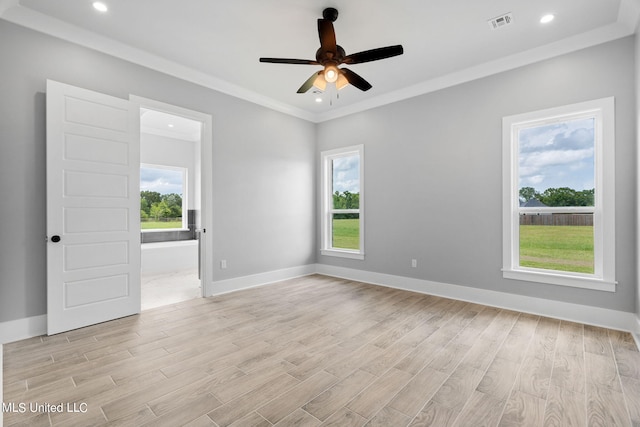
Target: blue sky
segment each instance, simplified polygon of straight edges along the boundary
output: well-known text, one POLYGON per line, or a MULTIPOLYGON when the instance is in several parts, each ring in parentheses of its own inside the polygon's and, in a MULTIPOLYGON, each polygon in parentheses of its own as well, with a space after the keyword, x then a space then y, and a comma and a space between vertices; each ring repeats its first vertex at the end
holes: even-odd
POLYGON ((140 171, 140 191, 155 191, 161 194, 167 194, 174 193, 180 195, 183 193, 183 176, 182 171, 170 169, 156 168, 141 166, 140 171))
POLYGON ((333 160, 333 192, 338 191, 341 193, 348 190, 351 193, 360 193, 359 178, 359 172, 360 160, 358 155, 352 155, 354 156, 340 157, 333 160))
POLYGON ((559 123, 533 127, 520 130, 519 137, 519 188, 526 187, 532 187, 541 193, 548 188, 568 187, 577 190, 594 189, 594 119, 578 119, 559 123))

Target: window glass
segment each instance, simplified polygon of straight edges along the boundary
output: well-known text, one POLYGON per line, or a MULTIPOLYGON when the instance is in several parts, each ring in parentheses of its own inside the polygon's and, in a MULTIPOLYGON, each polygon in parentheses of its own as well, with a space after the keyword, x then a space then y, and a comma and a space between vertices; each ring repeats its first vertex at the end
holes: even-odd
POLYGON ((594 189, 595 172, 594 156, 595 148, 595 119, 591 117, 572 120, 566 120, 520 129, 518 133, 519 163, 518 185, 521 210, 520 215, 519 265, 525 267, 594 274, 594 244, 593 213, 574 213, 547 211, 527 214, 526 208, 557 207, 594 207, 594 189))
POLYGON ((362 189, 363 172, 362 168, 363 156, 363 146, 354 146, 341 149, 327 151, 322 153, 322 219, 322 248, 320 252, 324 255, 337 256, 358 259, 364 259, 363 245, 363 204, 362 189))
MULTIPOLYGON (((334 210, 346 210, 359 209, 360 184, 359 179, 360 174, 359 169, 359 155, 352 155, 338 158, 332 160, 332 201, 334 210)), ((332 227, 331 246, 334 248, 359 250, 359 213, 348 213, 333 213, 332 218, 332 227)))
POLYGON ((360 233, 359 224, 359 213, 346 213, 334 214, 332 215, 332 234, 331 239, 333 248, 359 250, 360 233))
POLYGON ((332 160, 332 177, 333 209, 356 209, 359 207, 360 179, 360 160, 358 155, 350 155, 352 156, 339 157, 332 160))
POLYGON ((183 196, 185 192, 185 184, 186 168, 181 168, 141 165, 140 172, 140 206, 141 230, 183 229, 186 223, 183 196))

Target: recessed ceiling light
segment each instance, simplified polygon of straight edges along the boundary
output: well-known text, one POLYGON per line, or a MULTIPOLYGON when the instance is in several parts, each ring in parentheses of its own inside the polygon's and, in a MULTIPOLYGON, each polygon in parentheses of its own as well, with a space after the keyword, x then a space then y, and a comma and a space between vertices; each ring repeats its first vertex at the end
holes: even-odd
POLYGON ((100 12, 104 12, 103 13, 108 11, 108 8, 106 4, 101 2, 96 1, 96 2, 93 3, 94 10, 95 9, 100 12))
POLYGON ((322 98, 321 97, 317 97, 316 99, 315 97, 315 101, 316 103, 320 103, 322 102, 322 98))
POLYGON ((168 124, 168 127, 172 128, 175 126, 172 124, 168 124))
POLYGON ((554 20, 555 16, 552 14, 546 14, 548 15, 544 15, 540 20, 540 24, 541 23, 545 24, 550 22, 554 20))

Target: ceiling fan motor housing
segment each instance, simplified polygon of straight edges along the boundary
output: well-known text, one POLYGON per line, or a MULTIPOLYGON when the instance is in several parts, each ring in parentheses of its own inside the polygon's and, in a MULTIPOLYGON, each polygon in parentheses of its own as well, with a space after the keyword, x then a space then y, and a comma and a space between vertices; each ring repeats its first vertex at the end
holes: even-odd
POLYGON ((327 8, 323 10, 323 18, 332 22, 336 21, 338 17, 338 10, 334 8, 327 8))
POLYGON ((345 50, 340 46, 336 44, 336 52, 323 51, 322 47, 317 50, 316 55, 316 61, 322 65, 327 65, 327 63, 331 63, 338 64, 342 63, 343 59, 346 55, 345 50))

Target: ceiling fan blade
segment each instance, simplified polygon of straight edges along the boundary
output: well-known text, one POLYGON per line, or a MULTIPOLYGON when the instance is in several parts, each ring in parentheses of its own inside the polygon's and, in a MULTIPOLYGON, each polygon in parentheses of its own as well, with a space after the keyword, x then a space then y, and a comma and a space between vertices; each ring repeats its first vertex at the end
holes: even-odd
POLYGON ((310 78, 304 82, 302 86, 297 90, 297 93, 304 93, 308 91, 313 86, 316 79, 322 72, 323 71, 319 71, 313 74, 312 74, 310 78))
POLYGON ((337 45, 335 33, 334 29, 333 24, 330 20, 324 19, 318 19, 318 29, 319 37, 321 45, 321 50, 324 52, 331 52, 335 54, 337 53, 337 45))
POLYGON ((402 45, 394 45, 360 52, 346 56, 341 63, 348 64, 356 64, 378 60, 400 55, 403 54, 403 49, 402 45))
POLYGON ((277 58, 259 58, 259 62, 272 63, 289 64, 312 65, 319 65, 318 61, 311 60, 299 59, 277 58))
POLYGON ((345 68, 340 69, 341 73, 345 76, 348 82, 357 88, 363 91, 366 91, 372 88, 372 85, 360 76, 354 72, 345 68))

